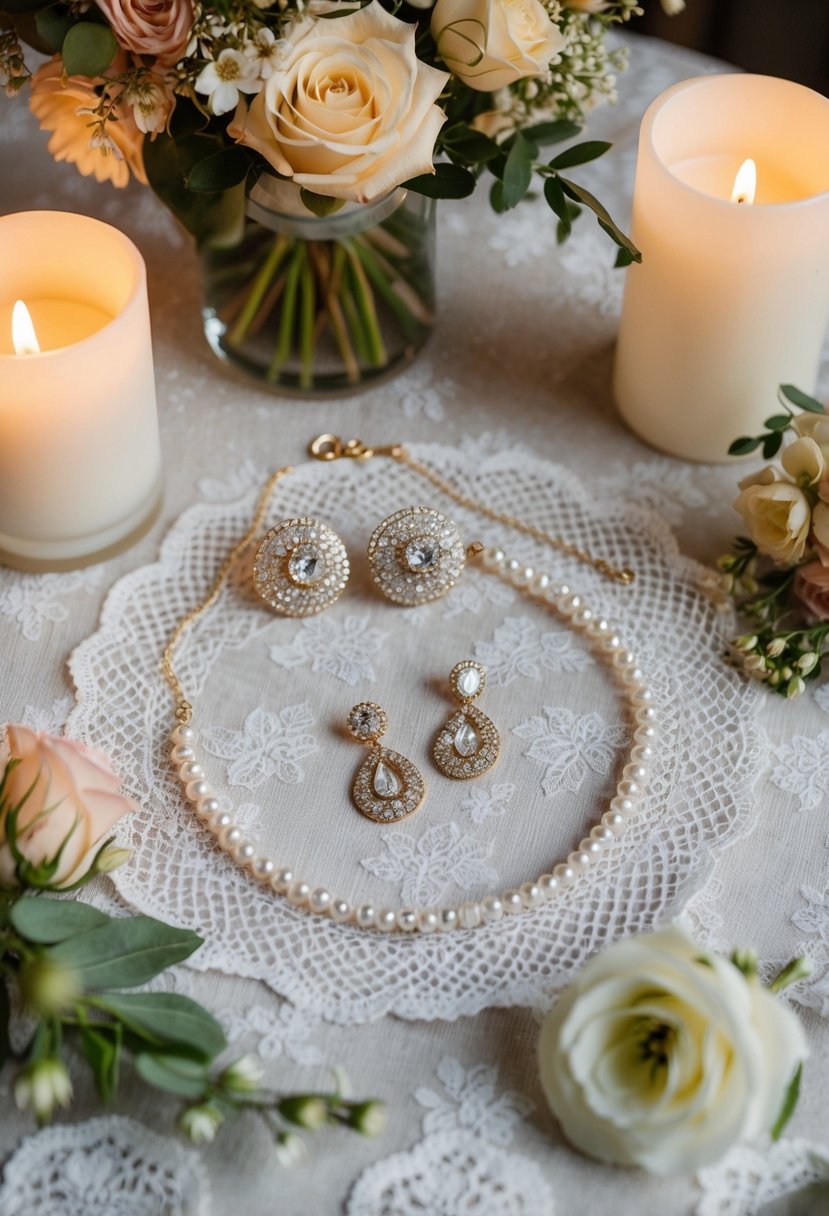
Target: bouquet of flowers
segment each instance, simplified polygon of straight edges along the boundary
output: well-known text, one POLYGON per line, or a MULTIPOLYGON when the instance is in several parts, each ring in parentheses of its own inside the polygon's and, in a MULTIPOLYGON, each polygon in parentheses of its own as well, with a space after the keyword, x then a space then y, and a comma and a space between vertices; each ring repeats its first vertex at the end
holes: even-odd
POLYGON ((743 518, 750 535, 737 538, 732 552, 719 559, 726 589, 752 624, 751 630, 735 640, 734 647, 745 669, 781 694, 793 699, 803 693, 807 681, 819 678, 829 635, 829 416, 821 404, 792 385, 782 385, 779 392, 785 412, 766 419, 767 430, 759 436, 738 438, 731 446, 730 454, 743 456, 760 448, 768 461, 780 454, 780 465, 770 464, 743 479, 734 506, 743 518))
MULTIPOLYGON (((429 329, 432 308, 423 225, 396 211, 357 240, 352 229, 319 229, 338 239, 296 240, 301 221, 376 204, 400 188, 428 198, 464 198, 486 176, 493 208, 500 213, 517 205, 538 178, 563 240, 580 210, 587 207, 618 246, 618 264, 640 259, 637 250, 596 198, 566 173, 604 153, 609 144, 587 140, 553 156, 543 149, 577 135, 586 111, 615 95, 615 75, 625 57, 605 44, 607 29, 642 11, 635 0, 435 0, 221 0, 0 0, 0 81, 13 93, 30 81, 30 108, 50 135, 50 153, 98 179, 124 187, 131 175, 150 186, 203 246, 235 249, 235 258, 214 263, 219 339, 251 364, 261 363, 246 345, 264 333, 269 355, 263 374, 277 382, 293 358, 298 386, 310 387, 323 332, 352 384, 369 368, 384 370, 391 362, 381 304, 412 349, 429 329), (293 216, 289 230, 266 233, 259 245, 243 246, 245 201, 260 182, 260 204, 293 216), (51 57, 32 73, 25 62, 24 43, 51 57)), ((683 6, 676 0, 661 0, 670 12, 683 6)))

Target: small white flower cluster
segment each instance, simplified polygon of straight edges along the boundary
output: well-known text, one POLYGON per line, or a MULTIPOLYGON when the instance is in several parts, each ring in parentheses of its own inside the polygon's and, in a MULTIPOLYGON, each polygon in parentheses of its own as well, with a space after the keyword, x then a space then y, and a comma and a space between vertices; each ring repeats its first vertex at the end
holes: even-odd
MULTIPOLYGON (((250 95, 258 93, 284 60, 290 48, 289 42, 271 27, 261 23, 249 9, 235 10, 228 19, 214 10, 202 10, 197 13, 185 59, 195 64, 195 68, 183 67, 184 76, 197 94, 205 98, 212 114, 219 116, 236 109, 241 94, 250 95)), ((264 10, 270 7, 270 1, 255 0, 256 8, 264 10)))

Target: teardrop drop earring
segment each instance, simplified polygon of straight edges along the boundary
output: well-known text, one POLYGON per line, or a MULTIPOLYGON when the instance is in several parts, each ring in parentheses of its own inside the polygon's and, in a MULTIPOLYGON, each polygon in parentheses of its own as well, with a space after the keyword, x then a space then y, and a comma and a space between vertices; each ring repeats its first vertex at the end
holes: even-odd
POLYGON ((378 704, 371 702, 360 702, 352 708, 346 720, 347 729, 357 741, 366 744, 372 749, 357 771, 351 791, 354 804, 363 815, 376 822, 388 823, 403 819, 417 811, 425 798, 426 790, 424 779, 415 765, 402 755, 379 744, 379 739, 386 733, 388 717, 378 704))
POLYGON ((433 758, 437 766, 446 776, 462 780, 476 778, 488 771, 498 760, 500 749, 500 739, 497 729, 491 719, 470 703, 483 692, 486 681, 486 668, 472 660, 462 660, 452 669, 449 679, 452 693, 461 704, 461 709, 453 712, 438 734, 433 747, 433 758))

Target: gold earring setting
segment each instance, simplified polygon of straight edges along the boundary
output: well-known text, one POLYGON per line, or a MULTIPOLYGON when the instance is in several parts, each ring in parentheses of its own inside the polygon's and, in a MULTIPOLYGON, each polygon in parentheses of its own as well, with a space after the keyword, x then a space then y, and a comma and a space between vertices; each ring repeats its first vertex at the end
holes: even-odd
POLYGON ((396 603, 408 606, 424 604, 441 597, 452 587, 462 571, 465 563, 465 548, 453 521, 438 511, 425 507, 411 507, 396 512, 382 521, 371 536, 368 546, 368 559, 372 578, 384 596, 396 603))
POLYGON ((346 720, 347 729, 356 740, 371 746, 371 752, 358 769, 351 790, 353 802, 362 814, 375 822, 388 823, 403 819, 417 811, 424 799, 426 791, 424 779, 418 769, 404 756, 379 744, 379 739, 386 733, 388 717, 380 706, 372 702, 360 702, 352 708, 346 720))
POLYGON ((498 760, 500 748, 499 734, 492 720, 470 702, 483 693, 486 682, 486 668, 472 660, 464 660, 455 665, 450 674, 450 688, 462 707, 451 715, 438 734, 433 747, 433 758, 438 768, 447 776, 460 780, 476 778, 488 771, 498 760))
POLYGON ((260 544, 253 562, 253 581, 257 593, 278 614, 294 617, 302 617, 318 613, 335 601, 343 591, 349 576, 349 562, 345 547, 340 537, 319 520, 306 517, 282 521, 267 532, 260 544))

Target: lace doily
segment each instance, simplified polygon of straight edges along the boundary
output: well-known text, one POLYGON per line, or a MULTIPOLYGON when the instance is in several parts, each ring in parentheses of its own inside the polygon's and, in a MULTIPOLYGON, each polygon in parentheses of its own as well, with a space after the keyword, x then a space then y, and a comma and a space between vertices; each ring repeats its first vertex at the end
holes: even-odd
MULTIPOLYGON (((661 738, 641 816, 590 875, 541 910, 450 937, 388 939, 309 917, 256 885, 217 853, 183 802, 166 754, 173 709, 157 663, 171 627, 203 594, 218 565, 250 519, 257 490, 189 509, 170 530, 158 563, 130 574, 111 589, 98 631, 71 656, 78 700, 68 731, 107 750, 140 808, 124 827, 135 858, 113 876, 122 899, 147 914, 193 926, 207 939, 194 964, 261 979, 290 1000, 331 1020, 354 1023, 393 1012, 408 1018, 453 1018, 494 1005, 541 1005, 586 957, 620 935, 644 931, 699 888, 714 851, 746 827, 759 752, 752 723, 758 692, 722 664, 718 651, 733 622, 717 613, 706 571, 681 556, 660 517, 641 508, 603 507, 569 472, 523 453, 468 442, 461 450, 419 445, 414 452, 462 490, 637 570, 633 588, 612 586, 596 574, 461 510, 451 510, 464 538, 499 544, 569 582, 621 628, 657 694, 661 738)), ((318 515, 344 538, 353 560, 352 586, 328 614, 304 623, 273 618, 238 581, 194 627, 180 649, 176 666, 194 698, 211 780, 267 854, 347 899, 399 907, 404 898, 462 899, 520 883, 575 847, 613 783, 621 732, 617 696, 600 668, 551 615, 519 599, 505 604, 495 580, 482 574, 463 581, 446 600, 413 610, 394 609, 372 595, 360 554, 380 518, 410 503, 448 506, 410 470, 379 458, 365 464, 303 465, 280 486, 267 523, 289 516, 318 515), (362 750, 344 739, 339 726, 351 705, 366 696, 381 702, 389 715, 388 743, 422 767, 429 784, 429 802, 411 821, 379 831, 350 807, 348 790, 362 750), (428 765, 430 742, 451 708, 444 691, 449 669, 467 655, 483 659, 493 673, 482 706, 501 730, 504 754, 497 770, 477 785, 442 780, 428 765)))
POLYGON ((210 1205, 208 1180, 198 1154, 173 1139, 150 1131, 137 1121, 121 1116, 107 1116, 72 1125, 55 1125, 28 1137, 5 1165, 0 1193, 0 1212, 5 1216, 111 1216, 208 1216, 210 1205))
POLYGON ((742 1146, 732 1151, 723 1162, 700 1172, 698 1182, 704 1194, 696 1209, 696 1216, 754 1216, 766 1210, 778 1212, 787 1216, 813 1216, 826 1211, 829 1204, 829 1148, 796 1137, 758 1148, 742 1146), (786 1199, 785 1205, 778 1206, 777 1201, 786 1199))

